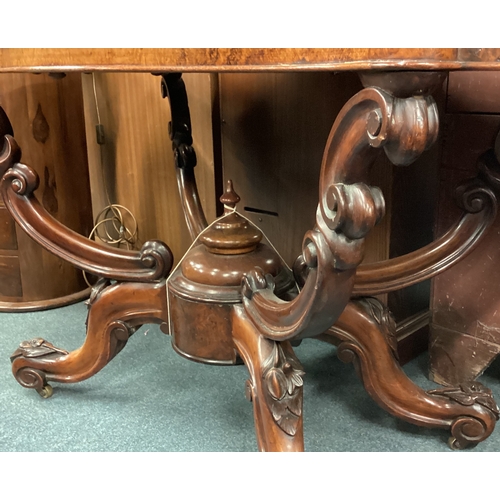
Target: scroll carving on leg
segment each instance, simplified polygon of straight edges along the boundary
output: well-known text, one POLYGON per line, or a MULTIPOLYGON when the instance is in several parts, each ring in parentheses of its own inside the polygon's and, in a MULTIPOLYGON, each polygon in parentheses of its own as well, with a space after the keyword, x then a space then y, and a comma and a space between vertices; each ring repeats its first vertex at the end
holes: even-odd
POLYGON ((165 281, 153 284, 131 283, 124 283, 112 285, 106 280, 102 280, 95 286, 89 302, 89 312, 87 322, 87 334, 83 346, 71 353, 56 347, 42 338, 22 342, 19 347, 11 356, 13 375, 23 387, 36 389, 43 397, 49 397, 52 393, 52 389, 48 382, 52 381, 66 383, 79 382, 92 376, 102 369, 126 344, 129 338, 140 325, 147 323, 162 323, 167 322, 165 307, 166 300, 165 281))
POLYGON ((363 258, 365 237, 384 214, 384 200, 380 189, 368 185, 368 172, 382 148, 395 165, 408 165, 435 142, 438 131, 438 121, 436 105, 432 97, 425 95, 398 98, 379 88, 366 88, 351 98, 338 115, 328 139, 322 163, 318 204, 315 227, 304 235, 302 254, 295 267, 302 289, 296 298, 289 302, 281 300, 273 293, 272 279, 256 270, 249 274, 244 283, 244 307, 248 316, 267 338, 279 341, 319 335, 333 325, 350 299, 355 281, 356 269, 363 258))
POLYGON ((124 346, 137 327, 144 323, 152 322, 161 323, 165 321, 165 278, 170 271, 173 261, 172 253, 165 243, 155 240, 146 242, 140 251, 128 251, 102 246, 69 229, 52 217, 37 200, 33 193, 39 185, 39 177, 33 169, 21 162, 21 151, 12 135, 12 128, 3 110, 0 115, 3 146, 0 152, 0 190, 6 207, 14 219, 25 232, 45 249, 81 269, 101 278, 93 289, 89 303, 89 313, 87 323, 87 334, 84 345, 76 351, 69 353, 42 339, 23 342, 11 357, 14 376, 25 387, 34 388, 44 397, 48 397, 53 393, 48 381, 67 382, 76 382, 92 376, 105 366, 124 346), (109 280, 118 280, 113 286, 109 280))
POLYGON ((393 415, 411 423, 421 426, 450 429, 451 434, 450 443, 451 448, 459 449, 479 443, 488 437, 494 429, 499 416, 499 410, 492 396, 491 391, 478 383, 457 388, 438 389, 426 392, 411 381, 401 368, 396 359, 392 339, 395 332, 395 324, 386 308, 374 298, 362 298, 350 302, 335 325, 327 332, 341 341, 337 351, 338 357, 345 362, 353 362, 362 379, 365 388, 372 398, 383 408, 393 415))
POLYGON ((243 282, 243 305, 247 316, 264 337, 275 341, 294 340, 314 336, 322 339, 324 330, 341 340, 337 355, 344 361, 353 361, 369 394, 384 408, 394 415, 418 425, 451 429, 451 447, 462 448, 475 444, 487 438, 493 430, 498 416, 498 409, 488 390, 467 391, 463 387, 444 393, 423 391, 406 376, 398 363, 395 323, 389 312, 377 299, 366 297, 368 293, 383 293, 410 285, 431 277, 455 264, 475 247, 496 216, 497 200, 493 190, 495 183, 485 173, 457 188, 457 201, 464 211, 463 218, 442 237, 425 248, 401 258, 357 268, 363 257, 364 238, 384 213, 384 202, 381 192, 368 184, 368 171, 381 148, 395 165, 408 165, 435 141, 438 133, 438 119, 436 105, 427 92, 432 85, 443 81, 440 75, 429 76, 410 75, 407 80, 403 73, 389 78, 367 79, 373 83, 391 83, 396 96, 381 88, 366 88, 353 97, 341 111, 331 131, 324 154, 320 182, 320 198, 316 215, 316 227, 304 236, 302 255, 296 261, 294 272, 301 289, 297 296, 289 302, 275 297, 273 279, 258 270, 248 273, 243 282), (351 296, 361 296, 365 298, 349 303, 351 296), (393 83, 400 78, 403 83, 401 89, 393 83))

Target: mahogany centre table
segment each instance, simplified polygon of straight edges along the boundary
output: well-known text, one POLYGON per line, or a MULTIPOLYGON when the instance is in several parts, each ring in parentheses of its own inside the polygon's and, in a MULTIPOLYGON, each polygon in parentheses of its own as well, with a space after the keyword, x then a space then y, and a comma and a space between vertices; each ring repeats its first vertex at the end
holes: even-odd
POLYGON ((253 404, 259 449, 270 451, 303 451, 302 402, 303 370, 293 351, 294 343, 304 338, 315 338, 336 344, 339 358, 354 363, 368 393, 391 414, 417 425, 450 429, 452 448, 465 448, 489 437, 500 414, 490 390, 476 382, 426 392, 414 384, 400 368, 395 347, 395 322, 386 307, 374 297, 426 280, 449 268, 473 250, 495 218, 500 187, 500 166, 494 153, 483 157, 478 177, 457 187, 457 201, 464 214, 445 235, 425 247, 407 255, 374 264, 361 265, 365 237, 385 213, 384 197, 378 188, 370 185, 369 171, 378 154, 385 154, 394 165, 408 165, 435 142, 439 128, 438 112, 432 93, 451 70, 500 70, 500 49, 0 49, 0 72, 134 71, 161 74, 172 108, 171 134, 185 216, 193 239, 203 236, 181 268, 167 281, 174 259, 167 244, 150 240, 137 252, 103 247, 69 230, 50 216, 33 194, 39 184, 37 174, 21 161, 21 152, 6 116, 0 116, 3 145, 0 155, 1 192, 7 209, 25 232, 49 251, 99 278, 90 298, 86 340, 81 348, 70 353, 41 338, 23 342, 11 357, 14 376, 24 387, 33 388, 46 398, 53 392, 48 382, 78 382, 99 372, 125 345, 129 337, 144 323, 156 323, 173 336, 173 346, 182 354, 197 361, 218 364, 246 363, 249 371, 246 393, 253 404), (337 116, 326 144, 322 164, 315 226, 303 236, 303 250, 292 271, 281 267, 256 230, 231 210, 238 198, 230 188, 223 198, 227 214, 208 230, 196 192, 189 114, 181 73, 186 72, 238 72, 358 71, 365 88, 350 99, 337 116))

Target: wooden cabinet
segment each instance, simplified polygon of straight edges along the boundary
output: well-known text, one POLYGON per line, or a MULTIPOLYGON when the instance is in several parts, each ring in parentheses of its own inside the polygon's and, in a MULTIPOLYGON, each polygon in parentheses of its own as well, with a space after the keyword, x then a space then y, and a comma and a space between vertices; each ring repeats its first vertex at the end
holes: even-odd
MULTIPOLYGON (((465 380, 472 380, 481 375, 500 351, 500 271, 497 263, 500 245, 500 220, 498 216, 479 247, 455 266, 435 278, 433 286, 431 337, 430 348, 430 376, 434 381, 447 385, 455 385, 465 380)), ((436 236, 442 234, 461 213, 453 200, 454 186, 478 174, 478 158, 487 150, 493 147, 500 130, 500 75, 495 72, 458 72, 450 74, 446 112, 443 116, 443 149, 440 174, 439 205, 437 215, 436 236)))
MULTIPOLYGON (((22 161, 34 167, 40 178, 40 186, 37 192, 38 199, 53 217, 80 234, 88 235, 92 227, 92 215, 87 160, 87 151, 84 130, 83 104, 80 74, 70 74, 63 78, 54 78, 47 75, 11 73, 0 75, 0 103, 11 121, 16 139, 22 145, 23 155, 22 161)), ((25 234, 14 222, 0 200, 0 311, 36 309, 50 307, 83 299, 88 293, 87 286, 80 271, 46 251, 25 234)))

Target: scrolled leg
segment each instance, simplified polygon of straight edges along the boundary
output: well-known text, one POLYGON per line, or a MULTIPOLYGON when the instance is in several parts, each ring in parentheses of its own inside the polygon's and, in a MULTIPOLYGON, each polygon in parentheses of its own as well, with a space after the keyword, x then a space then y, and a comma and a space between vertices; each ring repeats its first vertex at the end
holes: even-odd
POLYGON ((385 204, 381 189, 370 185, 369 170, 382 150, 395 165, 409 165, 436 141, 438 130, 437 105, 429 94, 432 86, 442 81, 442 74, 422 75, 402 72, 366 81, 368 87, 359 92, 348 101, 337 117, 328 138, 323 157, 319 185, 319 197, 315 227, 304 235, 302 251, 294 270, 302 290, 292 301, 281 301, 273 291, 274 284, 256 271, 248 275, 244 287, 243 303, 247 315, 267 338, 277 341, 292 340, 320 335, 335 323, 351 297, 356 278, 357 268, 363 260, 365 237, 384 215, 385 204))
POLYGON ((232 315, 233 329, 233 337, 236 348, 249 370, 250 377, 246 385, 246 396, 253 404, 258 445, 260 451, 303 451, 304 447, 303 438, 303 417, 302 413, 303 395, 303 370, 293 351, 289 342, 277 342, 265 339, 247 318, 241 306, 236 306, 232 315))
POLYGON ((500 413, 489 389, 476 382, 462 385, 458 387, 425 391, 408 378, 396 360, 394 345, 395 324, 386 308, 374 298, 364 299, 351 301, 334 327, 328 331, 328 336, 333 336, 342 341, 338 347, 338 357, 345 362, 353 362, 362 379, 365 388, 372 398, 383 408, 393 415, 406 421, 420 426, 449 429, 451 433, 450 446, 456 450, 472 446, 486 439, 494 429, 500 413))
POLYGON ((74 383, 90 378, 104 367, 126 344, 129 338, 139 326, 145 323, 162 323, 167 321, 165 307, 166 302, 164 281, 156 284, 126 283, 111 285, 107 280, 101 280, 95 287, 89 301, 89 311, 87 323, 87 336, 82 347, 72 352, 68 352, 41 338, 22 342, 11 357, 13 373, 16 379, 23 387, 35 389, 43 397, 49 397, 52 393, 52 389, 48 382, 74 383))

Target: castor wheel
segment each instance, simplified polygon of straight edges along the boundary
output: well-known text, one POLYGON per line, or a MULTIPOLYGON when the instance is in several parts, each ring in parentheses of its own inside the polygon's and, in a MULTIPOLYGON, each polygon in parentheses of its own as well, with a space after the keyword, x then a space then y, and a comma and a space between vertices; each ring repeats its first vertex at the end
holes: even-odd
POLYGON ((457 439, 455 437, 451 436, 448 440, 448 446, 454 451, 460 450, 464 450, 466 448, 471 448, 475 447, 477 443, 462 443, 457 439))
POLYGON ((46 399, 50 398, 53 394, 53 389, 51 385, 48 384, 43 387, 44 388, 38 389, 36 389, 38 393, 42 398, 46 399))

